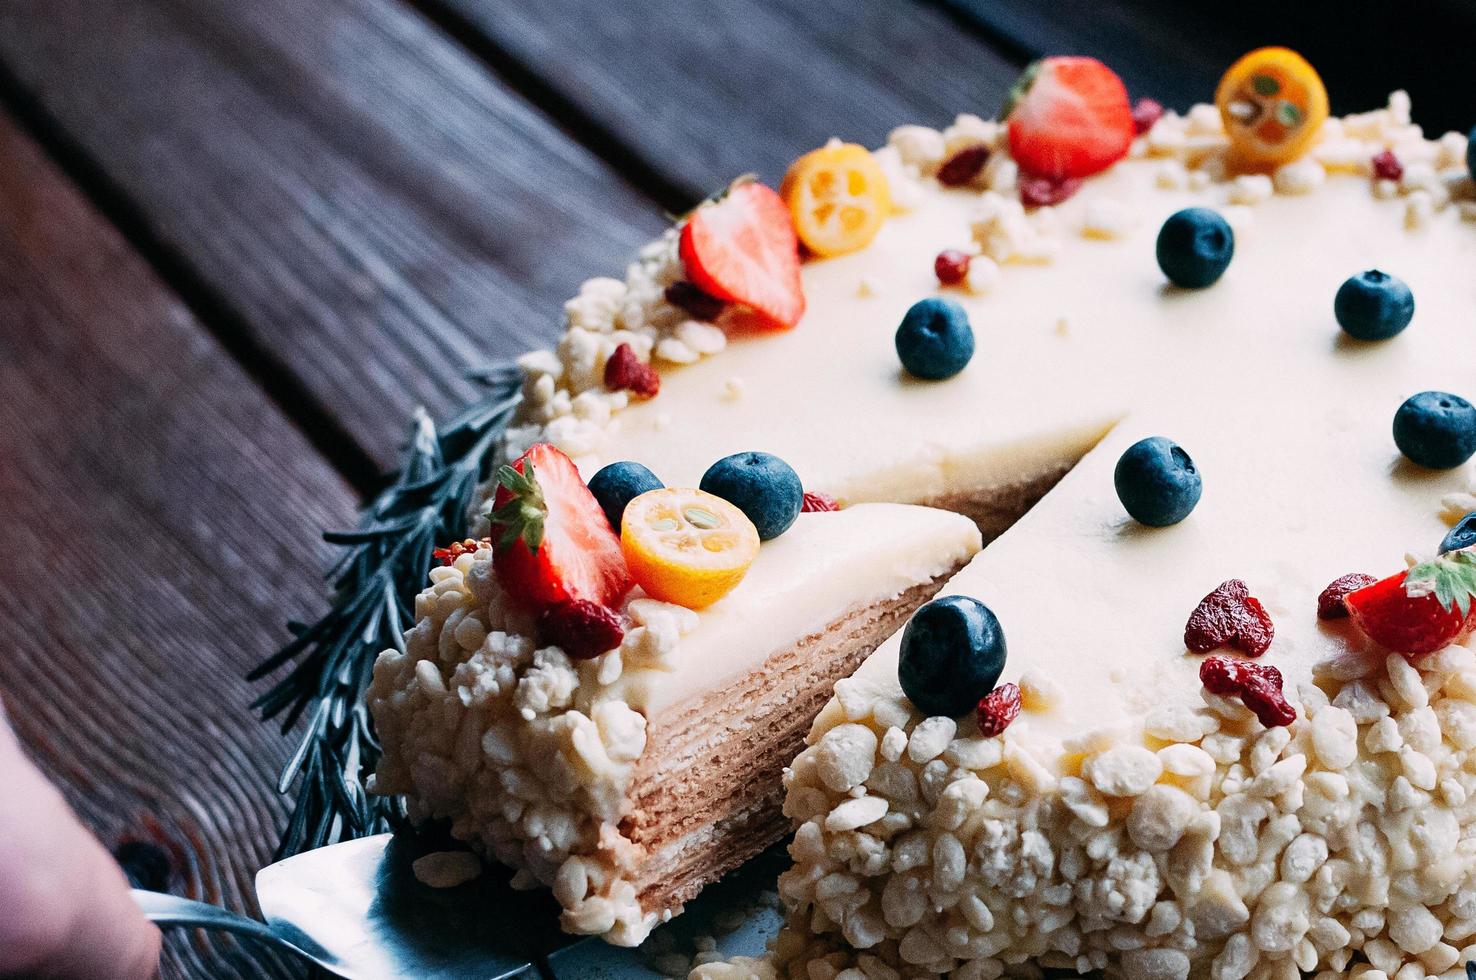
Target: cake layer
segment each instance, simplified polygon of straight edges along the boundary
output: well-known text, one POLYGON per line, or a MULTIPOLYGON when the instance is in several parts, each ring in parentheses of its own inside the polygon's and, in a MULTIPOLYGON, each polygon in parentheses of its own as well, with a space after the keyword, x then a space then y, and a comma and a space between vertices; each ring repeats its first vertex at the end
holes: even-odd
POLYGON ((850 671, 910 610, 979 549, 977 527, 959 515, 918 507, 878 504, 802 516, 786 534, 763 545, 742 583, 723 599, 699 613, 631 592, 619 610, 625 633, 620 647, 592 659, 573 662, 559 647, 537 645, 535 622, 505 595, 494 575, 488 546, 434 569, 402 651, 387 651, 376 664, 368 702, 384 752, 371 789, 406 796, 413 819, 448 819, 454 834, 518 871, 514 884, 551 886, 564 907, 564 928, 632 945, 679 906, 727 857, 695 850, 679 857, 690 862, 662 893, 645 864, 673 839, 684 837, 695 848, 723 845, 750 851, 783 829, 776 817, 778 771, 835 679, 850 671), (711 692, 746 688, 754 693, 747 720, 769 719, 774 745, 749 740, 735 715, 727 740, 684 713, 711 692), (698 766, 711 767, 705 777, 728 789, 691 808, 662 800, 663 771, 677 778, 698 766), (762 766, 767 779, 744 779, 742 770, 723 770, 729 761, 762 766), (776 710, 786 698, 808 699, 798 716, 776 710), (766 670, 781 670, 785 687, 768 687, 766 670))

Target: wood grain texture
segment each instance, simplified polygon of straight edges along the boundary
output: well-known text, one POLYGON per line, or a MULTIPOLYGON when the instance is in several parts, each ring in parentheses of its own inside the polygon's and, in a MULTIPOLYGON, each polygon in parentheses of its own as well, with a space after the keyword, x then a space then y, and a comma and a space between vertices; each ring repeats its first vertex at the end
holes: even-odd
POLYGON ((893 127, 910 121, 944 125, 961 111, 994 114, 1020 66, 957 28, 948 17, 923 5, 895 0, 779 0, 736 2, 701 0, 648 0, 639 4, 595 3, 584 0, 426 0, 425 5, 453 11, 458 20, 484 35, 493 58, 514 58, 562 101, 575 104, 622 136, 654 169, 686 187, 693 200, 750 171, 776 181, 795 157, 833 137, 879 146, 893 127))
MULTIPOLYGON (((153 885, 233 907, 249 909, 253 872, 269 858, 286 809, 272 787, 287 741, 249 715, 245 670, 281 639, 283 618, 317 609, 326 554, 318 528, 343 525, 352 517, 353 495, 120 239, 6 118, 0 115, 0 448, 0 555, 0 619, 8 624, 8 646, 0 658, 0 690, 22 741, 109 847, 128 841, 154 844, 169 860, 144 847, 153 885)), ((300 975, 301 969, 219 937, 175 933, 166 944, 165 977, 272 978, 300 975)))
POLYGON ((586 276, 622 268, 630 253, 661 226, 656 209, 420 16, 394 0, 133 0, 14 0, 0 5, 0 59, 21 88, 81 151, 160 243, 245 325, 258 345, 382 464, 392 463, 410 409, 421 403, 442 415, 472 391, 460 374, 470 363, 516 354, 557 334, 561 304, 586 276))
POLYGON ((1470 58, 1460 55, 1461 42, 1476 37, 1476 6, 1468 0, 1420 0, 1394 5, 1376 0, 1250 0, 1232 5, 1161 0, 1055 0, 1047 5, 1031 0, 933 0, 980 29, 982 35, 1031 57, 1060 53, 1096 55, 1117 69, 1135 95, 1151 95, 1179 109, 1211 98, 1218 79, 1235 58, 1253 48, 1269 44, 1289 45, 1304 54, 1325 78, 1335 113, 1357 112, 1383 105, 1390 91, 1404 87, 1413 97, 1416 119, 1435 135, 1450 129, 1468 130, 1476 120, 1476 107, 1471 100, 1470 58))

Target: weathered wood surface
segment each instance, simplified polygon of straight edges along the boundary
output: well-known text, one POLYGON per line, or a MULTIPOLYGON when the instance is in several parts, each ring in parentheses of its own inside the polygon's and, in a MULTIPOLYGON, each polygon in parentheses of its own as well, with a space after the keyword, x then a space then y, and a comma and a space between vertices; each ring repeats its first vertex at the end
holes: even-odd
POLYGON ((467 30, 483 37, 492 57, 513 60, 544 89, 617 135, 647 166, 699 199, 744 172, 777 182, 793 158, 833 136, 879 146, 893 127, 905 123, 947 124, 959 111, 994 114, 1022 64, 959 30, 953 19, 926 5, 895 0, 778 0, 716 3, 699 0, 649 0, 638 5, 567 0, 435 0, 467 30))
MULTIPOLYGON (((131 859, 157 886, 233 907, 249 908, 253 873, 269 856, 286 808, 271 788, 287 742, 248 713, 252 691, 241 674, 282 637, 282 619, 315 608, 325 552, 316 531, 350 519, 353 495, 255 386, 7 118, 0 115, 0 456, 0 555, 0 617, 7 625, 7 648, 0 658, 0 687, 23 742, 109 847, 133 840, 159 849, 132 847, 131 859)), ((164 974, 170 977, 250 978, 295 976, 301 971, 223 938, 178 934, 168 942, 164 974)))
POLYGON ((586 276, 617 267, 659 226, 659 213, 627 184, 414 11, 395 0, 135 0, 12 0, 0 5, 0 59, 21 91, 100 174, 142 226, 249 335, 244 341, 272 369, 288 372, 315 405, 292 405, 294 412, 331 417, 381 465, 392 462, 410 410, 422 403, 443 414, 471 393, 461 374, 467 364, 519 352, 556 334, 562 302, 586 276))

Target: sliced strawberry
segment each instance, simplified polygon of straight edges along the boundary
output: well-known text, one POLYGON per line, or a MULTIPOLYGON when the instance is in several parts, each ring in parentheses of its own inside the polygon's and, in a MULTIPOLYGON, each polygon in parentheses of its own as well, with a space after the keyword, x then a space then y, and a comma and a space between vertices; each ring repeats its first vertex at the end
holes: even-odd
POLYGON ((1135 122, 1125 86, 1119 77, 1098 60, 1089 57, 1050 57, 1030 66, 1012 91, 1008 115, 1008 131, 1011 154, 1024 173, 1057 181, 1097 174, 1127 154, 1135 134, 1135 122))
POLYGON ((516 463, 499 468, 493 509, 494 569, 505 591, 525 605, 538 608, 579 600, 612 607, 632 586, 620 544, 599 504, 581 480, 572 460, 551 445, 535 444, 516 463))
POLYGON ((776 192, 759 183, 743 183, 695 210, 681 231, 679 247, 688 280, 700 290, 717 299, 747 306, 775 328, 791 328, 797 323, 806 308, 800 276, 799 245, 788 207, 776 192))
POLYGON ((1422 654, 1441 649, 1460 638, 1472 625, 1471 600, 1476 593, 1476 557, 1468 561, 1444 556, 1350 593, 1343 599, 1355 624, 1369 637, 1389 650, 1405 654, 1422 654))

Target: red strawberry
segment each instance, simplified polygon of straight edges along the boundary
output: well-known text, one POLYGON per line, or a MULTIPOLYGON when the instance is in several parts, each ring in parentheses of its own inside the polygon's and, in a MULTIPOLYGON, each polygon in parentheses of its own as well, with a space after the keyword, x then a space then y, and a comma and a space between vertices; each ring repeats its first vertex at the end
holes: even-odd
POLYGON ((816 492, 804 491, 802 497, 802 503, 801 512, 831 512, 839 510, 839 506, 834 498, 827 494, 816 492))
POLYGON ((1086 177, 1098 173, 1126 155, 1135 134, 1135 124, 1126 89, 1119 77, 1098 60, 1086 57, 1050 57, 1030 66, 1012 91, 1007 113, 1011 155, 1026 174, 1058 180, 1086 177))
POLYGON ((587 600, 573 600, 548 607, 539 616, 539 634, 541 644, 559 646, 571 659, 590 659, 619 647, 625 635, 619 615, 609 608, 587 600))
POLYGON ((798 322, 805 309, 800 273, 799 246, 788 207, 775 191, 759 183, 741 183, 716 199, 697 207, 681 230, 679 249, 688 279, 700 290, 720 300, 748 306, 776 328, 791 328, 798 322))
POLYGON ((494 569, 504 590, 528 606, 539 608, 575 600, 587 600, 602 606, 614 605, 632 585, 618 539, 596 499, 584 485, 571 459, 549 444, 536 444, 512 465, 499 468, 491 520, 494 526, 494 569))
POLYGON ((1344 600, 1352 619, 1367 636, 1390 650, 1405 654, 1423 654, 1443 648, 1456 640, 1473 625, 1471 600, 1476 594, 1476 555, 1459 552, 1443 556, 1350 593, 1344 600))

